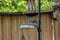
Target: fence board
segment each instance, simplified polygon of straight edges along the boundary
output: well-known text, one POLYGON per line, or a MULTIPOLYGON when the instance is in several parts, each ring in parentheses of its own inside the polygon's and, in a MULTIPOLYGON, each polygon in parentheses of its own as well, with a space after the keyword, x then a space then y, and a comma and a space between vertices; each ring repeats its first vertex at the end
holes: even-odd
MULTIPOLYGON (((23 37, 21 36, 24 35, 24 39, 27 40, 29 40, 29 29, 21 29, 22 35, 20 36, 23 37)), ((24 14, 23 18, 23 20, 21 15, 21 23, 26 23, 27 24, 28 23, 26 19, 27 19, 24 14)), ((23 39, 21 39, 21 40, 22 40, 23 39)))
POLYGON ((21 40, 20 33, 21 35, 20 30, 20 19, 21 21, 20 16, 17 16, 17 40, 21 40))
POLYGON ((10 26, 11 28, 10 23, 10 16, 3 16, 3 40, 11 40, 11 29, 10 26))
POLYGON ((51 21, 49 17, 49 14, 43 14, 41 18, 42 19, 41 22, 42 22, 41 25, 42 31, 42 33, 41 37, 42 35, 42 40, 52 40, 52 34, 51 36, 52 32, 51 28, 52 29, 51 27, 51 22, 50 24, 51 21))
POLYGON ((0 16, 0 40, 2 40, 2 16, 0 16))
MULTIPOLYGON (((32 40, 37 40, 37 28, 33 28, 35 29, 29 29, 29 39, 32 40)), ((37 17, 37 16, 31 17, 35 20, 39 19, 37 17)), ((29 23, 29 22, 28 21, 28 23, 29 23)))
POLYGON ((12 24, 12 40, 17 40, 18 37, 17 36, 18 31, 17 28, 18 27, 17 24, 17 16, 11 16, 12 24))
POLYGON ((56 11, 57 13, 56 12, 57 16, 57 20, 54 20, 55 32, 55 40, 60 40, 60 11, 56 11))
POLYGON ((17 40, 21 40, 20 33, 21 35, 20 30, 20 19, 21 21, 20 16, 16 16, 16 18, 17 24, 16 22, 17 26, 17 40))
POLYGON ((46 17, 44 13, 42 16, 42 26, 41 24, 42 28, 42 40, 47 40, 46 37, 46 17))
POLYGON ((53 28, 52 23, 51 16, 50 16, 46 14, 46 25, 47 37, 48 37, 47 40, 53 40, 53 28))

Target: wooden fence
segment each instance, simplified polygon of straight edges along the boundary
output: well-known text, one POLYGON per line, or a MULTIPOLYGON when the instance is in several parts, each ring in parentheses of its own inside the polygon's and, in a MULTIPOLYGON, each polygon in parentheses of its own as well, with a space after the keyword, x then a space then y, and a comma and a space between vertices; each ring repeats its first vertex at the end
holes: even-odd
POLYGON ((55 32, 54 30, 55 36, 55 40, 60 40, 60 11, 56 11, 56 20, 54 20, 54 24, 55 32))
MULTIPOLYGON (((38 35, 37 37, 38 33, 37 28, 31 29, 23 29, 23 34, 22 32, 22 28, 21 30, 19 26, 21 23, 25 23, 28 24, 30 22, 27 21, 27 17, 29 16, 23 15, 1 15, 0 18, 0 40, 24 40, 22 39, 27 40, 38 40, 38 35), (23 36, 24 34, 24 38, 23 36)), ((42 13, 41 16, 41 31, 42 29, 41 34, 41 39, 44 40, 53 40, 53 38, 52 33, 54 32, 52 32, 53 28, 51 24, 51 13, 42 13)), ((38 16, 36 15, 37 16, 33 16, 32 18, 38 20, 38 16)))

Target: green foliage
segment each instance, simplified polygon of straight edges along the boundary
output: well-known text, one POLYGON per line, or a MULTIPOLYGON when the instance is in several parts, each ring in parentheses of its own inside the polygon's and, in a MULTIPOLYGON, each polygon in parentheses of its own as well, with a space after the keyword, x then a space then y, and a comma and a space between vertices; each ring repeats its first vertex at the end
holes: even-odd
POLYGON ((0 12, 24 12, 26 8, 26 1, 18 0, 0 0, 0 12))
MULTIPOLYGON (((0 12, 24 12, 26 9, 26 0, 0 0, 0 12)), ((51 7, 51 2, 48 2, 48 0, 41 0, 41 10, 49 10, 53 7, 51 7)), ((38 9, 38 0, 35 0, 36 8, 37 11, 38 9)))
MULTIPOLYGON (((41 0, 41 10, 51 10, 52 8, 52 3, 47 0, 41 0)), ((38 9, 38 0, 35 0, 36 8, 37 11, 38 9)))

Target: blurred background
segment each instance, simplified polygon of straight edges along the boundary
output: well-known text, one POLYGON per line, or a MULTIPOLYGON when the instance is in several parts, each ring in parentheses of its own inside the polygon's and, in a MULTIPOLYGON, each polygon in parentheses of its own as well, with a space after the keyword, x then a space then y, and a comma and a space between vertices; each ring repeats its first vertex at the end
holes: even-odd
MULTIPOLYGON (((26 11, 27 1, 28 0, 0 0, 0 12, 25 12, 26 11)), ((45 0, 41 0, 41 8, 42 12, 44 10, 51 10, 52 9, 52 5, 51 1, 45 0)), ((38 0, 35 0, 34 2, 35 4, 35 8, 37 12, 38 10, 38 0)))

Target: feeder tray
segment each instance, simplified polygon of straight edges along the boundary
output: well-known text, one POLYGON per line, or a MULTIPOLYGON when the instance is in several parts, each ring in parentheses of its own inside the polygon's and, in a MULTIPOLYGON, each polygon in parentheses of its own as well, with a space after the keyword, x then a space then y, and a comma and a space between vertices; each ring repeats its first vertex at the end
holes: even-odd
POLYGON ((22 24, 21 23, 20 28, 25 28, 23 29, 30 28, 35 28, 35 26, 31 24, 22 24))

